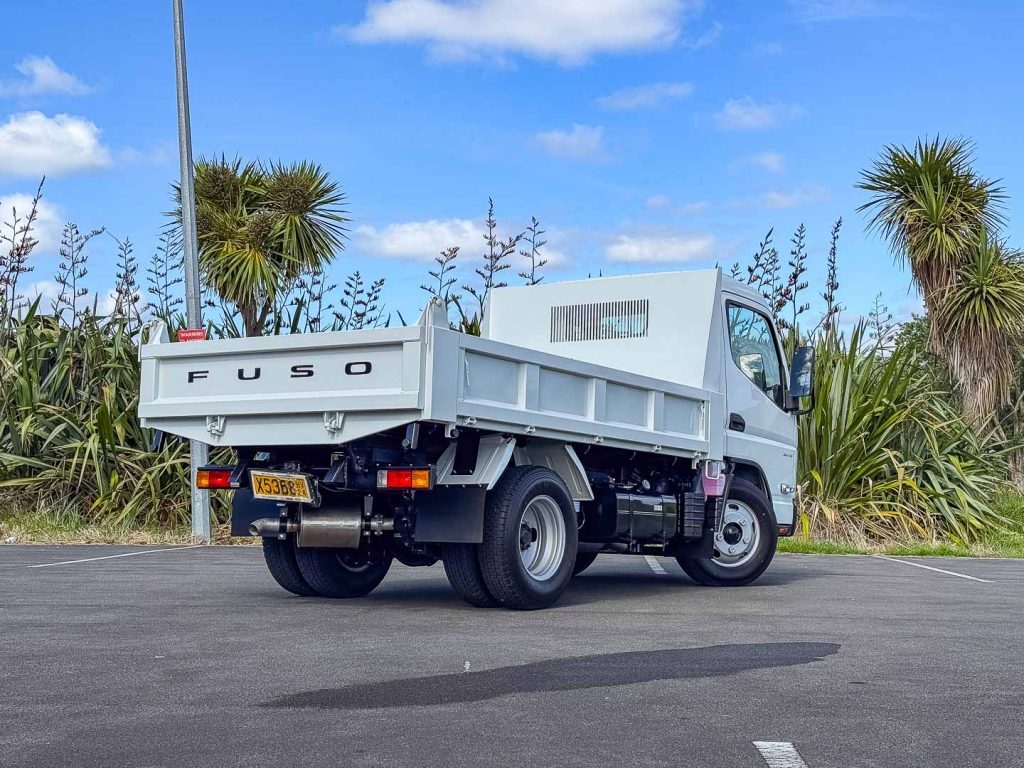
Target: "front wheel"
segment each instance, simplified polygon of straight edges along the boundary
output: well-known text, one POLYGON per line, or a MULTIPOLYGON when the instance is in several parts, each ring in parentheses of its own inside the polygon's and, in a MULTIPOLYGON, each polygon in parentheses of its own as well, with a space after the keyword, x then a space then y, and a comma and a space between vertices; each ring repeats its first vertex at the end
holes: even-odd
POLYGON ((707 586, 742 586, 752 583, 761 575, 772 561, 777 543, 777 529, 771 505, 761 490, 747 480, 733 479, 726 505, 722 530, 715 535, 714 556, 710 558, 676 558, 684 572, 697 583, 707 586))
POLYGON ((558 475, 548 468, 536 466, 523 466, 508 469, 486 499, 483 540, 479 549, 479 564, 488 592, 505 607, 520 610, 533 610, 549 606, 561 596, 571 579, 577 551, 577 518, 570 493, 558 475))
POLYGON ((296 548, 295 555, 299 569, 306 582, 319 595, 332 598, 348 598, 365 596, 379 585, 389 570, 392 560, 391 555, 380 561, 373 561, 357 550, 329 548, 296 548))

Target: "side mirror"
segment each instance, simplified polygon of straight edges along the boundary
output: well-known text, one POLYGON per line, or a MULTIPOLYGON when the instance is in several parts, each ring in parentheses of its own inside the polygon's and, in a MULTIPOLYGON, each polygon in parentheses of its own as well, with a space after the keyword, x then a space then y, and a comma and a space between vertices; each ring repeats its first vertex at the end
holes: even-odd
POLYGON ((812 397, 814 393, 814 376, 815 348, 811 346, 800 346, 795 349, 790 370, 790 378, 789 395, 795 400, 805 397, 812 397))

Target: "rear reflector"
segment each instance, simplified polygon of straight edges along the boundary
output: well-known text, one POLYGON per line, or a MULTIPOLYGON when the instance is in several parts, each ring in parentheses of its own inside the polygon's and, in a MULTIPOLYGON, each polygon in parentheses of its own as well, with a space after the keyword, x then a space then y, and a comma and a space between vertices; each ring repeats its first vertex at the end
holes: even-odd
POLYGON ((231 488, 231 482, 232 468, 199 468, 196 474, 196 487, 200 489, 222 489, 231 488))
POLYGON ((402 489, 423 490, 431 488, 431 469, 419 469, 407 468, 405 469, 391 469, 379 470, 377 474, 377 487, 383 489, 402 489))

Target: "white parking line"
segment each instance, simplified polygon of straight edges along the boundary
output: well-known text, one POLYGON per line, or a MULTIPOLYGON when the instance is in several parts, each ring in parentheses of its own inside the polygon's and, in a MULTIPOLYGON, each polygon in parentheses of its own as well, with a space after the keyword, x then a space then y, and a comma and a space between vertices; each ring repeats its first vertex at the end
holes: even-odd
POLYGON ((807 764, 802 759, 792 743, 786 742, 753 741, 754 745, 770 768, 808 768, 807 764))
POLYGON ((992 581, 976 577, 919 563, 880 555, 873 555, 873 557, 887 561, 900 563, 944 574, 983 583, 992 583, 992 581))
POLYGON ((114 555, 81 559, 57 562, 31 565, 25 567, 29 568, 39 568, 72 564, 89 562, 133 556, 155 553, 176 551, 206 546, 205 544, 196 544, 177 547, 166 548, 133 552, 125 553, 114 555))
POLYGON ((667 575, 666 571, 654 556, 645 556, 645 559, 652 571, 660 575, 667 575))

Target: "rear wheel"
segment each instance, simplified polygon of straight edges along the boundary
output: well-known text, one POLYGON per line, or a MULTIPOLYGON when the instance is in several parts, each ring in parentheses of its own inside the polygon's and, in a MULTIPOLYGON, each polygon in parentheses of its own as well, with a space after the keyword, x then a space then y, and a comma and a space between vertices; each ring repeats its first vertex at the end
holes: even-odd
POLYGON ((581 573, 589 567, 595 561, 598 554, 597 552, 577 552, 576 558, 573 570, 573 577, 581 573))
POLYGON ((363 553, 358 550, 327 548, 296 548, 295 555, 299 569, 306 582, 321 596, 335 598, 348 598, 365 596, 379 585, 389 570, 392 559, 390 555, 381 561, 372 561, 363 553))
POLYGON ((499 605, 499 601, 489 592, 480 569, 478 551, 480 546, 473 544, 452 543, 444 545, 443 554, 443 562, 446 575, 454 591, 468 603, 477 607, 494 607, 499 605))
POLYGON ((549 606, 563 593, 572 576, 577 550, 577 519, 571 497, 564 483, 553 471, 544 467, 524 466, 508 469, 488 496, 485 512, 483 541, 479 550, 480 569, 489 592, 505 607, 521 610, 532 610, 549 606))
POLYGON ((303 576, 296 561, 294 535, 288 535, 285 540, 281 540, 276 537, 264 537, 261 543, 266 564, 272 576, 281 587, 294 594, 302 596, 313 596, 317 594, 303 576))
POLYGON ((726 505, 722 531, 715 535, 714 557, 694 559, 676 558, 688 576, 700 584, 708 586, 742 586, 752 583, 763 573, 773 559, 777 543, 777 527, 770 503, 760 489, 745 480, 734 479, 726 505))

